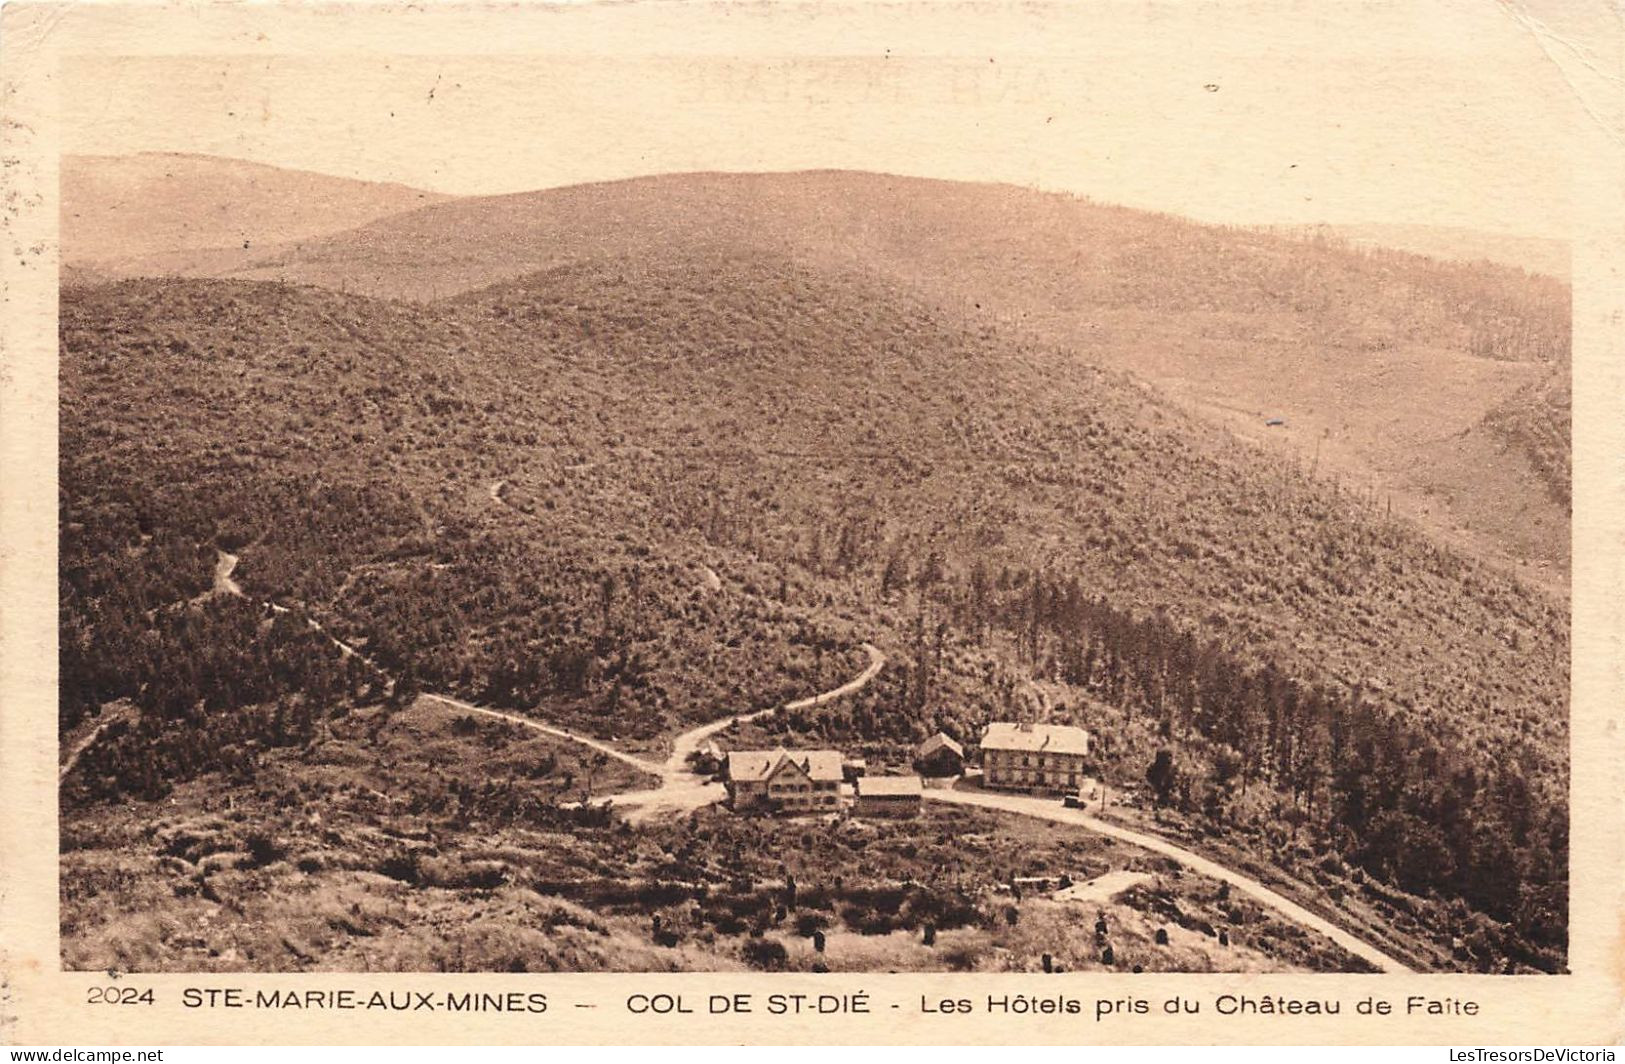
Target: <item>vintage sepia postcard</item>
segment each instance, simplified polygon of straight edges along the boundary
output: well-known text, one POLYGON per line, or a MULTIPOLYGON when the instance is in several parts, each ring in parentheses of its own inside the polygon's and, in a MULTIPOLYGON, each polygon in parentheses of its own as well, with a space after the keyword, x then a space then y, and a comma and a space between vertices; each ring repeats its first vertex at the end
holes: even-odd
POLYGON ((4 373, 0 388, 0 1043, 794 1042, 1615 1044, 1625 1032, 1624 713, 1623 47, 1618 12, 1602 1, 634 3, 567 4, 9 4, 3 9, 4 373))

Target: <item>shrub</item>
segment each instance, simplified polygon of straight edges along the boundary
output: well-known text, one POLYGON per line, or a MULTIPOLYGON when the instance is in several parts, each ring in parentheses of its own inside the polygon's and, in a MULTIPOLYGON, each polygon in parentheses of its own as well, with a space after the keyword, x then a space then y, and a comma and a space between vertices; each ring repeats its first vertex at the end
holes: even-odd
POLYGON ((831 923, 828 916, 822 913, 813 911, 803 911, 798 913, 795 922, 795 927, 797 934, 803 937, 811 937, 815 931, 827 929, 831 923))
POLYGON ((393 879, 415 886, 422 884, 421 857, 414 851, 404 851, 386 857, 381 863, 378 869, 379 873, 393 879))
POLYGON ((747 941, 741 951, 747 963, 756 968, 767 971, 779 971, 784 969, 788 962, 788 952, 782 942, 775 939, 763 938, 755 938, 747 941))
POLYGON ((270 836, 264 833, 256 832, 250 834, 245 841, 245 849, 252 867, 262 867, 283 858, 284 850, 270 836))

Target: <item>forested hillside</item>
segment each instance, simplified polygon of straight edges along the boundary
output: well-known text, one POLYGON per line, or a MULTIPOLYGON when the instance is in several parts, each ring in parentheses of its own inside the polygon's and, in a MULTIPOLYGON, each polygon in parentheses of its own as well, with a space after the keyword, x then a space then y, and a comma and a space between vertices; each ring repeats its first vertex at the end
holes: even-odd
MULTIPOLYGON (((1567 512, 1541 485, 1549 467, 1567 477, 1567 435, 1530 449, 1523 433, 1484 447, 1457 439, 1502 405, 1555 371, 1568 379, 1569 286, 1555 279, 1487 263, 1451 262, 1333 239, 1221 227, 1021 188, 837 171, 781 174, 683 174, 445 202, 274 247, 227 247, 209 255, 160 256, 127 266, 133 272, 309 282, 339 290, 426 301, 605 256, 655 260, 703 249, 745 258, 766 254, 910 294, 959 329, 996 326, 1007 336, 1069 351, 1086 364, 1129 372, 1194 413, 1329 478, 1370 491, 1448 543, 1535 576, 1548 567, 1547 587, 1562 591, 1568 564, 1567 512), (1509 497, 1523 520, 1506 518, 1509 497)), ((1553 422, 1558 412, 1536 404, 1530 420, 1553 422)))
POLYGON ((940 727, 971 741, 988 718, 1030 713, 1082 721, 1105 737, 1101 772, 1262 857, 1353 869, 1464 966, 1559 968, 1566 934, 1567 612, 1548 595, 1430 539, 1378 501, 1248 445, 1075 349, 943 306, 884 270, 705 240, 657 253, 599 254, 441 301, 417 305, 268 282, 134 281, 69 291, 62 304, 62 712, 64 731, 118 698, 139 706, 140 722, 87 753, 70 799, 155 795, 187 778, 252 762, 266 747, 306 745, 349 706, 438 690, 524 711, 654 751, 679 727, 828 688, 856 672, 864 639, 885 649, 892 664, 862 697, 767 724, 904 763, 908 744, 940 727), (209 592, 220 550, 236 553, 244 598, 209 592), (382 672, 337 652, 302 616, 364 651, 382 672))

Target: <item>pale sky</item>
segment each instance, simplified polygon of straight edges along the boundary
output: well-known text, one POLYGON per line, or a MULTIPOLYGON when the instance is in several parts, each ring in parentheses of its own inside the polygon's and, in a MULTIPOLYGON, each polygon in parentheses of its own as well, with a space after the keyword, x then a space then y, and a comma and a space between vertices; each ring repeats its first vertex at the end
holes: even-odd
MULTIPOLYGON (((829 5, 820 11, 756 6, 711 10, 611 48, 587 35, 515 33, 513 41, 458 32, 404 34, 389 54, 362 54, 339 26, 282 54, 155 55, 66 59, 62 67, 63 151, 106 154, 151 150, 208 153, 461 194, 510 192, 669 171, 846 168, 1024 184, 1227 223, 1382 222, 1445 225, 1553 237, 1570 236, 1570 139, 1576 124, 1592 120, 1577 103, 1563 38, 1496 2, 1321 4, 1096 3, 1059 9, 1028 5, 829 5)), ((575 21, 635 17, 597 7, 575 21)))

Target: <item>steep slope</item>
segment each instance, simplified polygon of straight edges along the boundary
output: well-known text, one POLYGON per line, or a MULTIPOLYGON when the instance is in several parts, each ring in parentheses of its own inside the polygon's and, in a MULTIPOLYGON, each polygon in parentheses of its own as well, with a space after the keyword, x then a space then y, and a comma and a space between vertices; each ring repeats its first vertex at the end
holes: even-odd
MULTIPOLYGON (((1435 468, 1439 449, 1554 368, 1568 372, 1568 290, 1556 281, 1486 264, 1445 263, 1405 254, 1212 226, 1016 188, 842 172, 785 174, 691 174, 452 201, 283 248, 229 251, 184 273, 303 282, 382 296, 427 300, 602 256, 662 256, 670 248, 708 248, 786 256, 811 267, 861 274, 886 287, 907 290, 963 329, 994 325, 1012 337, 1068 349, 1088 364, 1129 371, 1183 406, 1325 476, 1373 494, 1443 539, 1485 558, 1546 566, 1560 595, 1568 563, 1566 516, 1544 491, 1524 493, 1515 504, 1532 517, 1516 529, 1494 516, 1503 501, 1458 463, 1435 468)), ((1517 485, 1532 457, 1516 446, 1487 452, 1489 484, 1517 485)), ((1567 468, 1567 446, 1539 461, 1567 468)))
MULTIPOLYGON (((126 743, 88 754, 90 779, 119 781, 121 756, 185 777, 238 749, 244 726, 217 710, 294 698, 322 705, 383 697, 356 669, 330 678, 300 632, 227 602, 168 612, 205 589, 217 546, 243 556, 236 577, 251 594, 294 604, 361 646, 410 687, 420 685, 538 714, 640 749, 660 749, 677 727, 834 685, 855 670, 858 643, 871 639, 896 663, 853 705, 787 716, 772 726, 905 762, 909 744, 940 727, 967 738, 988 718, 1022 711, 1019 693, 1036 683, 1056 693, 1047 710, 1111 736, 1102 770, 1118 786, 1135 784, 1159 746, 1176 748, 1186 789, 1165 798, 1229 833, 1290 822, 1322 848, 1413 894, 1465 898, 1484 923, 1478 963, 1561 964, 1567 728, 1567 615, 1532 588, 1434 543, 1371 501, 1275 460, 1070 350, 971 325, 884 274, 712 244, 597 256, 424 307, 264 282, 132 282, 68 293, 62 311, 63 726, 70 730, 103 702, 142 699, 147 721, 126 743)), ((1444 942, 1469 931, 1446 903, 1406 902, 1444 942)), ((277 737, 305 726, 293 705, 263 724, 277 737)), ((1287 860, 1292 841, 1262 833, 1245 844, 1287 860)))
POLYGON ((393 214, 441 201, 445 196, 395 184, 359 181, 217 157, 171 153, 143 153, 129 156, 64 156, 60 173, 62 262, 72 270, 93 265, 109 274, 206 270, 220 260, 221 249, 247 250, 351 228, 393 214))

